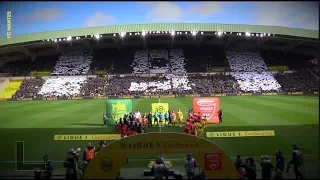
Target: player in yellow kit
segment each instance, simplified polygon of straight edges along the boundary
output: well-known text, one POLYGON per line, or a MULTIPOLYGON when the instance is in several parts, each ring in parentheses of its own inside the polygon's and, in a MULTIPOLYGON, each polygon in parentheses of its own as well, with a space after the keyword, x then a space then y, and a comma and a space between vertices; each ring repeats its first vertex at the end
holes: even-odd
POLYGON ((204 135, 204 131, 203 127, 201 123, 196 123, 196 127, 197 135, 201 137, 205 136, 204 135))
POLYGON ((201 124, 204 130, 205 129, 207 128, 206 123, 207 125, 207 118, 205 115, 204 117, 201 121, 201 124))
POLYGON ((183 118, 183 114, 180 109, 179 109, 177 113, 177 118, 179 126, 182 127, 182 124, 181 126, 183 118))

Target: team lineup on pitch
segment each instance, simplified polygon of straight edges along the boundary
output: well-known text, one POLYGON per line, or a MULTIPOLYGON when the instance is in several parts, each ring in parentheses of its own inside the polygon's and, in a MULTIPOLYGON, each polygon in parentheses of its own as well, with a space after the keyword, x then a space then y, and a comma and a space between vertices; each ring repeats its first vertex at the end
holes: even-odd
MULTIPOLYGON (((318 148, 313 144, 317 144, 317 115, 316 111, 318 101, 317 97, 309 96, 270 96, 266 97, 220 97, 221 107, 224 111, 225 121, 221 124, 216 124, 208 125, 207 132, 208 139, 216 144, 224 150, 229 156, 233 157, 239 154, 246 156, 259 156, 262 154, 274 155, 275 149, 281 146, 286 155, 290 155, 291 146, 294 142, 299 145, 306 155, 318 155, 318 148), (309 121, 301 123, 302 118, 307 118, 309 121), (233 138, 219 138, 220 134, 224 137, 228 136, 233 138), (263 137, 251 137, 257 135, 265 136, 263 137), (249 149, 246 147, 260 147, 249 149), (259 134, 261 130, 265 131, 259 134)), ((101 138, 101 134, 108 138, 112 137, 114 139, 120 138, 120 135, 116 133, 113 125, 104 128, 101 118, 101 114, 105 109, 106 100, 73 100, 69 101, 55 101, 9 102, 0 102, 6 104, 0 108, 0 112, 1 119, 8 119, 1 122, 2 132, 6 140, 3 151, 8 155, 0 157, 5 161, 14 161, 14 144, 17 139, 25 142, 25 160, 30 161, 41 160, 41 154, 44 154, 43 150, 31 148, 36 145, 47 146, 47 152, 51 157, 55 161, 63 160, 64 152, 72 147, 81 147, 85 146, 87 142, 98 143, 101 138), (25 113, 25 120, 22 122, 16 111, 25 113), (66 141, 57 137, 54 139, 55 135, 66 136, 66 141), (81 135, 81 138, 77 138, 70 139, 71 135, 81 135)), ((190 109, 192 102, 192 98, 177 98, 175 99, 162 99, 160 103, 168 103, 172 109, 181 109, 181 111, 186 112, 190 109)), ((133 101, 132 108, 145 112, 150 111, 151 103, 158 103, 158 100, 152 99, 138 99, 133 101)), ((183 133, 183 128, 177 127, 162 127, 160 132, 178 132, 183 133)), ((132 157, 132 159, 146 159, 146 162, 137 163, 137 166, 146 166, 147 162, 156 157, 152 156, 140 157, 132 157)), ((169 155, 165 158, 172 159, 178 159, 184 157, 181 155, 169 155)), ((148 132, 159 132, 159 127, 148 128, 148 132)), ((11 166, 7 164, 3 164, 1 168, 7 168, 11 166)))

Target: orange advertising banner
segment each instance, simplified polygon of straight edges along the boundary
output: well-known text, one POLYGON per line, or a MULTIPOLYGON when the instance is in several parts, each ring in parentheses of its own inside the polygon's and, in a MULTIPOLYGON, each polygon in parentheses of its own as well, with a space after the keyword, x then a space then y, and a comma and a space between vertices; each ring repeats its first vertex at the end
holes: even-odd
POLYGON ((207 98, 193 98, 193 109, 196 113, 200 112, 201 116, 204 117, 204 116, 206 117, 208 121, 206 122, 211 123, 219 123, 218 111, 220 110, 220 99, 217 97, 209 97, 207 98))

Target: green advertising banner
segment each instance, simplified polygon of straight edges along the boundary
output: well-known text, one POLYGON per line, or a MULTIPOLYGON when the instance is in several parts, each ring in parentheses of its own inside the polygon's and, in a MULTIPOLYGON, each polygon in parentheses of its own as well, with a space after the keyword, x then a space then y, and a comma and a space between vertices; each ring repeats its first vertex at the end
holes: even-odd
POLYGON ((109 99, 107 100, 106 109, 106 113, 108 114, 109 122, 107 122, 113 124, 126 114, 132 112, 132 100, 130 99, 109 99))

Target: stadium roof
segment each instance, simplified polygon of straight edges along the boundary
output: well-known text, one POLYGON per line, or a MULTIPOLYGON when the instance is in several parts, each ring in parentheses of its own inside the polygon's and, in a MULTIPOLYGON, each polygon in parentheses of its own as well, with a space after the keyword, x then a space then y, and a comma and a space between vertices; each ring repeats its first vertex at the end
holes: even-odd
MULTIPOLYGON (((54 51, 60 51, 65 48, 58 45, 64 43, 63 40, 78 37, 83 45, 86 48, 93 45, 92 40, 95 35, 102 35, 104 37, 100 39, 111 39, 117 44, 118 40, 114 40, 117 38, 123 33, 135 35, 136 34, 141 35, 142 32, 147 32, 152 35, 165 35, 170 36, 171 32, 177 32, 182 31, 187 34, 192 34, 195 30, 200 36, 202 35, 206 38, 202 38, 201 42, 208 37, 215 36, 217 32, 224 33, 228 33, 225 35, 230 37, 227 41, 241 38, 237 37, 232 39, 231 37, 236 36, 240 33, 245 37, 246 34, 260 37, 255 37, 250 39, 258 38, 264 36, 262 43, 263 45, 267 41, 286 41, 285 45, 277 50, 287 50, 300 45, 312 45, 313 47, 318 46, 319 36, 319 31, 302 29, 272 26, 248 25, 226 24, 220 24, 178 23, 176 24, 144 24, 122 25, 118 25, 95 27, 72 29, 47 32, 43 32, 23 35, 13 36, 10 38, 0 38, 0 58, 8 60, 8 56, 26 55, 30 57, 47 54, 54 51), (43 52, 47 51, 47 53, 42 53, 38 54, 38 52, 43 52), (271 35, 273 37, 266 37, 266 35, 271 35), (53 42, 55 41, 63 41, 61 42, 53 42)), ((314 52, 310 52, 309 54, 314 54, 314 52)), ((301 50, 302 53, 306 51, 301 50)))

